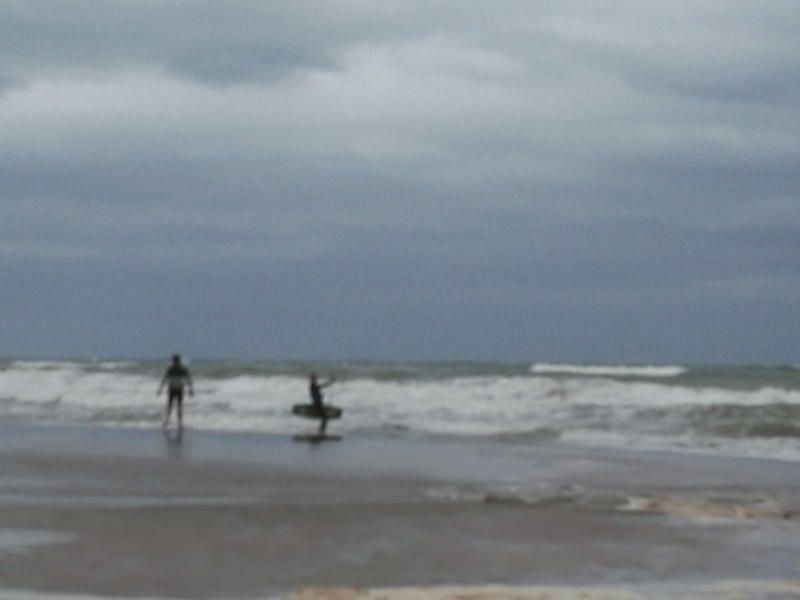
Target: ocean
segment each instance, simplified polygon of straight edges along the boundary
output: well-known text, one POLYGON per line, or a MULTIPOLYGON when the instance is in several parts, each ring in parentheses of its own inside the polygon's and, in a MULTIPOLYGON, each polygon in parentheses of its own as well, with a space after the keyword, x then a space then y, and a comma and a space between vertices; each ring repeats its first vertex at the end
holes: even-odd
POLYGON ((186 361, 194 376, 195 395, 185 400, 185 432, 161 430, 165 398, 155 394, 167 361, 101 360, 6 360, 0 368, 0 598, 39 600, 134 598, 458 598, 799 598, 797 557, 800 551, 800 370, 793 366, 590 365, 429 362, 186 361), (325 398, 345 412, 328 426, 340 442, 308 443, 317 423, 291 415, 292 404, 308 402, 308 374, 336 377, 325 398), (376 588, 375 596, 363 596, 364 588, 376 588))
MULTIPOLYGON (((542 440, 589 446, 699 452, 732 456, 748 456, 800 461, 800 368, 793 366, 576 365, 540 363, 402 362, 344 361, 336 362, 188 360, 195 382, 195 395, 185 401, 186 423, 189 429, 290 435, 311 430, 315 424, 290 415, 292 404, 308 402, 307 377, 310 372, 336 377, 337 383, 326 390, 326 401, 344 409, 344 418, 329 425, 332 432, 345 436, 450 438, 511 445, 530 444, 542 440)), ((0 423, 79 425, 137 428, 158 428, 163 415, 164 399, 154 396, 166 362, 147 360, 95 360, 7 360, 0 363, 0 423)))

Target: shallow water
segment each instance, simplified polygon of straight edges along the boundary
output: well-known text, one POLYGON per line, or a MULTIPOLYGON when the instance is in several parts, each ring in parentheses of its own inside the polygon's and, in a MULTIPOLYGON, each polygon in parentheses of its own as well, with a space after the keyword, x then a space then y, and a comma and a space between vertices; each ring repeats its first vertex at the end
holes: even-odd
MULTIPOLYGON (((275 361, 201 361, 189 364, 195 376, 197 394, 186 401, 187 422, 192 428, 210 431, 244 431, 279 434, 309 432, 315 425, 291 415, 291 405, 307 401, 307 373, 312 370, 336 375, 338 383, 327 390, 327 401, 345 409, 344 418, 331 424, 334 433, 388 438, 447 437, 504 444, 527 444, 543 439, 559 439, 569 443, 620 448, 665 449, 731 456, 758 456, 800 461, 800 370, 794 367, 698 367, 674 365, 588 365, 346 362, 318 363, 275 361)), ((163 401, 154 395, 163 366, 152 361, 8 361, 0 365, 0 423, 82 424, 150 428, 162 419, 163 401)))
POLYGON ((186 430, 179 444, 159 431, 112 427, 4 425, 0 430, 0 531, 47 531, 64 537, 5 554, 0 561, 0 581, 5 587, 50 592, 153 598, 260 598, 308 586, 388 586, 503 583, 516 586, 559 584, 574 595, 600 587, 631 590, 641 597, 689 598, 693 595, 653 595, 653 584, 713 597, 704 586, 735 578, 776 583, 796 576, 800 542, 800 464, 796 462, 582 447, 548 439, 525 445, 461 439, 347 436, 335 444, 299 444, 286 435, 186 430))

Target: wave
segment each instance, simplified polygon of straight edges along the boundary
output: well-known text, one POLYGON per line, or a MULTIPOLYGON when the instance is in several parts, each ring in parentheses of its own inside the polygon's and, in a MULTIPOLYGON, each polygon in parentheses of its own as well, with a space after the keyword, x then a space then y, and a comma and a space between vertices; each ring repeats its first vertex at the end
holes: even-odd
POLYGON ((695 405, 681 408, 682 416, 688 427, 699 433, 704 433, 726 438, 800 438, 800 405, 783 401, 774 403, 767 402, 755 405, 729 404, 722 404, 702 406, 695 405))
POLYGON ((15 360, 10 363, 10 368, 27 371, 48 371, 60 369, 69 369, 78 368, 78 363, 72 361, 60 360, 15 360))
POLYGON ((643 365, 639 366, 631 365, 585 365, 567 364, 535 363, 530 368, 530 372, 538 374, 562 374, 586 376, 637 377, 644 378, 663 378, 676 377, 687 372, 685 367, 673 365, 643 365))
MULTIPOLYGON (((702 450, 800 459, 800 388, 795 376, 764 368, 692 369, 687 376, 676 378, 678 366, 619 366, 539 364, 517 370, 442 366, 420 367, 418 376, 384 378, 389 368, 365 376, 365 367, 357 365, 326 392, 326 400, 345 409, 345 417, 331 425, 340 434, 384 437, 427 436, 493 440, 500 444, 517 445, 551 443, 557 440, 572 444, 702 450)), ((73 423, 133 427, 158 427, 165 401, 154 396, 163 366, 155 362, 108 362, 100 364, 75 361, 19 361, 0 365, 0 422, 73 423)), ((196 395, 186 400, 187 424, 194 429, 291 434, 313 427, 313 423, 292 417, 291 405, 308 400, 305 370, 248 364, 244 366, 193 365, 196 395)))

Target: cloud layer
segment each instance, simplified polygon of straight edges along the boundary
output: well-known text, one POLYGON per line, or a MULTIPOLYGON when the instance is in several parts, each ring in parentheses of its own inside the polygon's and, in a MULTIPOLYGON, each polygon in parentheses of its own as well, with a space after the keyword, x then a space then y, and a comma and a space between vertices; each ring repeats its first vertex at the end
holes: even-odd
POLYGON ((188 354, 218 356, 387 357, 569 360, 794 362, 798 345, 796 268, 800 235, 800 11, 792 1, 679 1, 657 6, 634 2, 381 2, 355 0, 291 2, 137 2, 0 2, 0 271, 10 290, 0 301, 6 326, 0 354, 155 355, 181 348, 188 354))

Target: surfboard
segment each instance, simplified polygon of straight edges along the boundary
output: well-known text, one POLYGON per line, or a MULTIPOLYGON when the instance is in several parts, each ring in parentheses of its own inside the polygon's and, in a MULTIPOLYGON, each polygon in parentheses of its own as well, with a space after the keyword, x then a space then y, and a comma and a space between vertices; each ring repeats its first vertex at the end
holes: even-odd
MULTIPOLYGON (((320 413, 312 404, 297 404, 292 407, 292 414, 306 418, 317 419, 322 418, 320 413)), ((327 418, 331 420, 340 418, 342 414, 342 409, 331 405, 327 405, 324 407, 327 418)))
POLYGON ((328 441, 340 441, 341 437, 337 435, 319 434, 302 434, 293 436, 293 441, 298 442, 318 443, 328 441))

